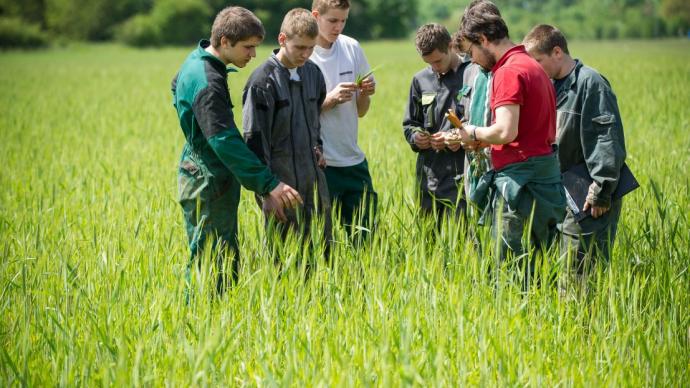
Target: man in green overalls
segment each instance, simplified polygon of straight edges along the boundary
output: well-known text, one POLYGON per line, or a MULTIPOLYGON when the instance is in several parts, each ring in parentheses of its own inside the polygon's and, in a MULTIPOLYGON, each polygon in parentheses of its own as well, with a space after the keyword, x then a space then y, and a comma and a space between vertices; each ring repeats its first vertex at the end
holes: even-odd
POLYGON ((295 206, 302 201, 299 195, 293 188, 278 181, 270 171, 246 146, 235 124, 227 81, 227 73, 236 70, 225 67, 230 64, 242 68, 256 55, 255 48, 263 41, 264 31, 262 23, 253 13, 241 7, 228 7, 221 11, 215 19, 210 40, 202 40, 197 48, 190 53, 172 82, 173 102, 186 140, 182 153, 178 172, 179 200, 183 210, 191 254, 187 269, 187 280, 189 281, 191 267, 206 245, 210 245, 216 255, 217 279, 216 289, 220 295, 228 285, 224 269, 225 258, 230 254, 234 254, 231 277, 237 278, 239 260, 237 229, 237 213, 240 197, 240 185, 263 196, 266 203, 265 210, 282 221, 286 220, 283 208, 295 206))
POLYGON ((572 269, 579 276, 586 274, 597 256, 608 263, 615 237, 622 204, 621 198, 611 197, 618 184, 621 169, 626 156, 623 128, 616 97, 608 81, 596 71, 570 56, 566 39, 560 31, 551 25, 537 25, 523 40, 531 56, 537 60, 554 83, 557 96, 557 134, 558 156, 562 173, 577 165, 585 163, 592 181, 583 211, 591 211, 591 216, 577 222, 570 208, 563 222, 559 227, 562 234, 561 246, 563 254, 574 253, 572 269))

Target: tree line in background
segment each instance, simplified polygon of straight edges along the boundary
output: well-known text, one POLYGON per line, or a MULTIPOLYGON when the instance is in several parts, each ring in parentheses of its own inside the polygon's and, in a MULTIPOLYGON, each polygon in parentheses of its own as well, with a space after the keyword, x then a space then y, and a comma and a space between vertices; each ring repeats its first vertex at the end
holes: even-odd
MULTIPOLYGON (((230 3, 224 0, 0 0, 0 48, 44 46, 56 41, 118 41, 135 46, 186 45, 195 43, 199 38, 208 36, 213 18, 218 11, 230 3)), ((499 0, 495 3, 500 7, 514 38, 519 40, 534 24, 549 23, 559 26, 569 38, 604 39, 633 38, 650 38, 685 35, 690 28, 690 0, 499 0)), ((352 0, 346 33, 361 40, 409 37, 418 25, 432 21, 443 23, 452 31, 456 28, 461 13, 468 1, 448 0, 352 0)), ((290 8, 311 6, 311 0, 239 0, 230 2, 250 9, 264 22, 267 32, 267 41, 274 42, 283 16, 290 8)))

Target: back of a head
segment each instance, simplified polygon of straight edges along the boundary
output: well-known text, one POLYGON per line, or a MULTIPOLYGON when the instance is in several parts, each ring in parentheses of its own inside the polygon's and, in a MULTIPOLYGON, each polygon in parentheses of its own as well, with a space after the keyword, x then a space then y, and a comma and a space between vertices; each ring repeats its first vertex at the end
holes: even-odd
POLYGON ((224 9, 219 12, 216 17, 213 24, 211 34, 211 43, 213 47, 218 48, 222 37, 226 37, 234 47, 237 42, 254 37, 264 38, 265 32, 262 22, 250 11, 242 7, 236 6, 231 6, 224 9))
POLYGON ((452 49, 459 53, 462 52, 462 42, 463 38, 461 32, 459 31, 455 31, 451 36, 451 42, 450 40, 451 45, 451 49, 452 49))
POLYGON ((316 38, 318 35, 318 25, 314 17, 311 12, 303 8, 296 8, 289 11, 285 16, 281 25, 280 32, 286 35, 288 39, 290 39, 296 36, 301 36, 311 38, 316 38))
POLYGON ((491 42, 510 37, 507 25, 501 16, 500 11, 494 3, 486 0, 475 0, 470 3, 463 13, 459 27, 462 38, 474 43, 478 43, 480 39, 480 35, 483 35, 491 42))
POLYGON ((488 13, 494 14, 500 16, 501 16, 500 11, 496 5, 492 2, 488 0, 474 0, 469 3, 465 9, 464 13, 466 13, 470 10, 473 10, 473 12, 488 13))
POLYGON ((564 53, 569 55, 569 51, 567 45, 567 40, 561 31, 552 25, 545 24, 541 24, 534 27, 524 38, 523 43, 529 51, 535 50, 539 53, 546 55, 551 55, 555 47, 559 47, 564 53))
POLYGON ((422 56, 430 55, 434 50, 438 50, 443 53, 447 53, 451 39, 449 32, 444 26, 434 23, 430 23, 422 26, 417 30, 416 35, 415 42, 417 50, 422 56))
POLYGON ((350 8, 350 4, 349 0, 313 0, 312 5, 312 10, 318 11, 319 14, 326 14, 329 10, 334 9, 346 10, 350 8))

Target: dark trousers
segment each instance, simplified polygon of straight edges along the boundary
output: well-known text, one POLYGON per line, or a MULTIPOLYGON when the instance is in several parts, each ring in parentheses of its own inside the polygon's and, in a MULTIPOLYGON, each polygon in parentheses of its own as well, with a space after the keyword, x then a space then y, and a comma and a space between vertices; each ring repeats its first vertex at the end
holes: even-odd
POLYGON ((361 163, 353 166, 343 167, 326 167, 325 172, 332 205, 336 207, 341 223, 347 230, 349 235, 354 238, 355 242, 364 242, 374 230, 377 210, 377 194, 374 189, 366 159, 361 163))

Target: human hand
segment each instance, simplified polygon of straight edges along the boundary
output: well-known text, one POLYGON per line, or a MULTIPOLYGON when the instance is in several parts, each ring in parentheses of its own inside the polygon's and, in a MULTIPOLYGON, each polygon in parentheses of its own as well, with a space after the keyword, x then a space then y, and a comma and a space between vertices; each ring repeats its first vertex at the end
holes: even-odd
POLYGON ((338 84, 331 92, 327 94, 326 100, 331 107, 347 102, 351 100, 358 87, 356 83, 350 82, 344 82, 338 84))
POLYGON ((588 201, 586 201, 583 208, 583 211, 587 212, 586 211, 591 209, 590 213, 591 215, 594 219, 598 218, 602 216, 607 212, 609 211, 610 207, 606 207, 596 206, 592 204, 588 201))
POLYGON ((280 181, 278 186, 271 191, 268 195, 264 196, 264 204, 262 207, 266 212, 274 214, 279 221, 286 222, 287 220, 282 209, 295 207, 303 203, 299 194, 296 190, 280 181))
POLYGON ((438 151, 443 150, 446 146, 446 137, 444 132, 437 132, 430 136, 430 142, 431 148, 438 152, 438 151))
POLYGON ((322 149, 318 146, 317 145, 314 149, 315 154, 317 161, 317 166, 322 169, 326 167, 327 165, 322 149))
POLYGON ((363 79, 359 84, 360 95, 365 96, 370 96, 374 94, 375 94, 376 88, 376 84, 374 80, 370 77, 366 77, 368 78, 363 79))
POLYGON ((287 222, 287 218, 284 212, 283 206, 280 202, 273 198, 269 195, 263 196, 262 207, 262 211, 267 217, 274 216, 279 222, 283 223, 287 222))
POLYGON ((596 201, 597 194, 600 190, 599 186, 596 182, 592 182, 588 189, 588 192, 583 209, 585 212, 591 209, 590 213, 593 218, 597 218, 605 214, 609 210, 610 206, 595 206, 594 204, 596 201))
POLYGON ((431 146, 430 140, 430 136, 428 133, 424 132, 415 132, 413 135, 415 145, 420 149, 424 150, 425 149, 429 149, 431 146))
POLYGON ((460 142, 455 141, 451 142, 447 142, 446 146, 450 151, 455 152, 462 148, 462 143, 460 142))
POLYGON ((470 151, 477 151, 484 148, 488 147, 489 145, 488 143, 484 143, 479 141, 471 141, 468 143, 462 143, 464 149, 470 151))

